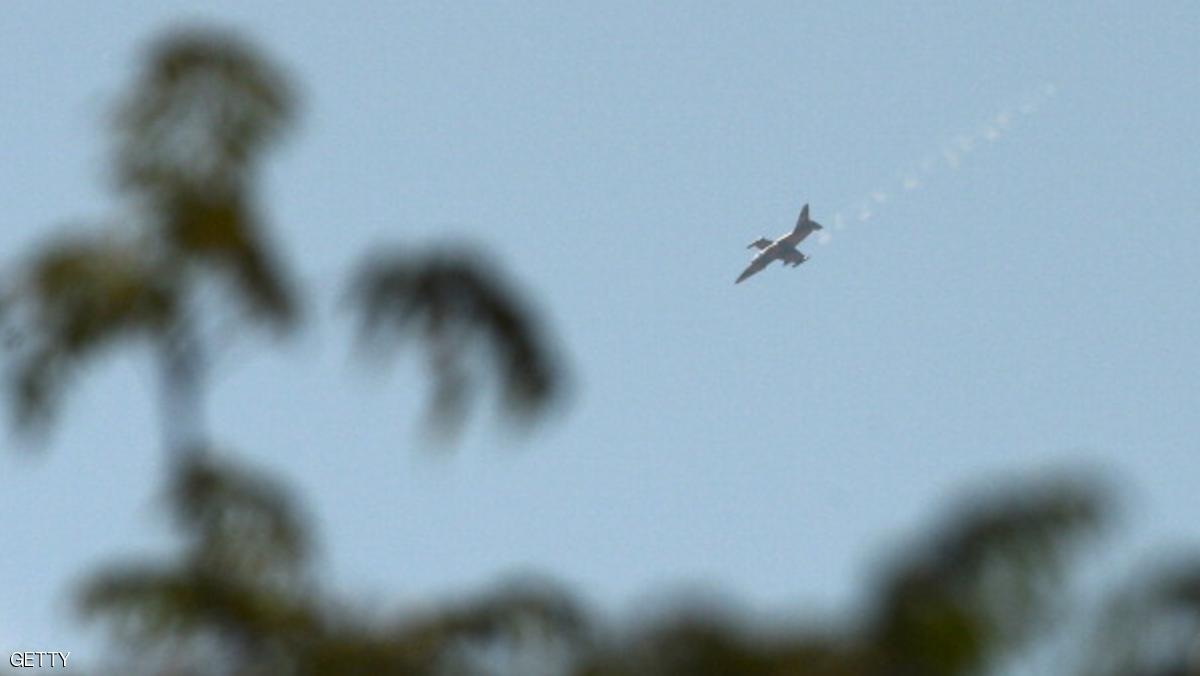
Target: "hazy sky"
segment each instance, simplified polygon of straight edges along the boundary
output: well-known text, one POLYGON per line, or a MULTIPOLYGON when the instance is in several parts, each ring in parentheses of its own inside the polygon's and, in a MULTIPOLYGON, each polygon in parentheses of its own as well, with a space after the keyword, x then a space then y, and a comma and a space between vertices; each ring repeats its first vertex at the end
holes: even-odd
MULTIPOLYGON (((318 520, 324 566, 344 592, 376 607, 479 589, 513 571, 546 571, 603 607, 621 611, 663 585, 710 584, 760 610, 846 608, 875 562, 932 518, 958 490, 1078 462, 1117 469, 1129 482, 1123 548, 1147 556, 1166 543, 1195 543, 1200 502, 1200 331, 1198 109, 1200 102, 1200 6, 1193 2, 1121 3, 783 3, 459 3, 155 3, 7 2, 0 11, 0 187, 4 205, 0 252, 9 263, 55 229, 120 216, 105 177, 105 111, 132 78, 147 40, 166 27, 196 18, 241 30, 292 73, 306 103, 295 134, 269 163, 263 194, 276 235, 312 297, 310 330, 290 343, 246 342, 225 356, 210 408, 216 437, 239 458, 283 473, 318 520), (348 318, 337 305, 347 267, 380 241, 416 246, 465 236, 491 250, 548 319, 573 367, 575 394, 563 414, 523 442, 478 418, 455 453, 421 453, 414 432, 428 386, 412 358, 381 378, 353 360, 348 318), (753 238, 786 232, 805 201, 833 238, 802 245, 812 260, 795 270, 775 266, 735 288, 753 238)), ((163 475, 149 363, 132 349, 86 372, 69 394, 62 424, 44 453, 0 456, 0 650, 71 650, 82 665, 92 646, 70 612, 71 584, 100 563, 169 550, 156 493, 163 475)))

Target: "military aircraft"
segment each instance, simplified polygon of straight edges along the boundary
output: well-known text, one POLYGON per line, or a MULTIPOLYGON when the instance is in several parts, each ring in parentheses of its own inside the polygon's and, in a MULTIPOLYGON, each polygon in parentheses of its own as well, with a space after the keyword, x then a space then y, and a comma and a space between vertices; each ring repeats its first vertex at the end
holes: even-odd
POLYGON ((796 246, 814 231, 823 229, 823 226, 809 218, 809 205, 805 204, 792 231, 773 240, 761 237, 750 244, 747 248, 759 249, 759 252, 749 265, 736 279, 735 284, 739 283, 762 270, 775 260, 781 260, 785 266, 790 265, 796 267, 808 260, 807 256, 796 249, 796 246))

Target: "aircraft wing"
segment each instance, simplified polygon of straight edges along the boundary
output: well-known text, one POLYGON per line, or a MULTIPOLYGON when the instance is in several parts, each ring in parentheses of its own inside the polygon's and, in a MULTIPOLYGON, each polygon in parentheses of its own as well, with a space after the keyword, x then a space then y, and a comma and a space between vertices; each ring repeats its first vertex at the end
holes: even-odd
POLYGON ((802 253, 795 249, 785 249, 779 252, 779 258, 786 264, 797 266, 806 261, 807 257, 802 253))
POLYGON ((740 283, 746 279, 764 269, 768 264, 774 260, 774 256, 769 256, 759 255, 753 259, 749 266, 739 275, 734 284, 740 283))
POLYGON ((761 251, 771 245, 772 241, 764 237, 760 237, 760 238, 751 243, 746 248, 755 248, 761 251))

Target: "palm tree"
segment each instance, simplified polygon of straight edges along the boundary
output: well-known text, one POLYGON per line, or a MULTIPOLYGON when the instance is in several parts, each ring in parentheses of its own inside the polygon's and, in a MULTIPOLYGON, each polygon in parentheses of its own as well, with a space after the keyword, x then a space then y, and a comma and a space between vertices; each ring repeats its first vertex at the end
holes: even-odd
MULTIPOLYGON (((226 326, 212 331, 215 314, 236 312, 237 324, 246 329, 266 328, 281 336, 298 329, 301 303, 287 267, 269 244, 255 184, 262 157, 287 131, 295 116, 295 95, 284 73, 243 40, 222 31, 188 30, 168 34, 152 46, 146 66, 115 114, 116 149, 113 176, 127 205, 125 222, 46 244, 8 282, 2 306, 14 348, 8 352, 16 423, 27 431, 43 429, 51 422, 69 376, 106 347, 138 341, 148 345, 158 358, 164 447, 176 457, 191 457, 210 445, 203 420, 204 386, 214 340, 228 341, 233 333, 226 326)), ((428 344, 437 385, 433 411, 436 419, 453 426, 462 418, 468 379, 464 348, 491 350, 505 400, 516 418, 532 418, 561 392, 561 370, 531 311, 487 260, 460 248, 438 253, 373 257, 354 272, 350 300, 362 318, 363 334, 374 347, 415 330, 428 344)))
MULTIPOLYGON (((47 430, 73 373, 110 348, 136 343, 150 348, 160 372, 163 445, 174 459, 167 495, 181 546, 167 561, 114 565, 87 579, 82 597, 84 614, 104 619, 138 659, 120 664, 120 673, 257 674, 572 674, 577 676, 674 675, 968 676, 993 671, 1048 632, 1072 546, 1104 521, 1108 492, 1077 476, 1061 477, 962 504, 945 523, 882 570, 864 611, 852 623, 763 627, 721 608, 693 605, 624 625, 602 623, 570 594, 541 580, 524 580, 428 611, 381 618, 339 601, 323 588, 312 567, 309 527, 290 496, 276 483, 215 456, 204 424, 203 399, 213 351, 236 332, 211 329, 218 318, 235 316, 237 328, 286 336, 302 327, 301 297, 267 233, 255 189, 260 161, 294 121, 296 102, 285 75, 246 42, 224 32, 191 30, 169 34, 152 47, 146 67, 117 110, 114 172, 127 219, 49 242, 15 267, 0 296, 15 421, 25 431, 47 430)), ((471 353, 484 351, 511 419, 537 420, 562 393, 562 369, 534 312, 486 258, 462 246, 434 252, 401 250, 365 259, 349 276, 347 298, 360 324, 365 354, 378 354, 413 332, 424 342, 433 379, 432 420, 448 431, 461 425, 481 378, 471 353)), ((1197 673, 1183 656, 1200 623, 1200 567, 1192 562, 1119 594, 1081 673, 1164 675, 1197 673)))

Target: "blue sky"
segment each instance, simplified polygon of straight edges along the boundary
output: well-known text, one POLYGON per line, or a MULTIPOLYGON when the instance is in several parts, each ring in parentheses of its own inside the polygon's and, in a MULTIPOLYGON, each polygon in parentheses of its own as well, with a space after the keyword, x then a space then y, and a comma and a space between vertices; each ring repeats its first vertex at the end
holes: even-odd
MULTIPOLYGON (((818 611, 853 604, 872 565, 934 516, 958 490, 1078 464, 1112 468, 1129 482, 1121 549, 1133 561, 1171 543, 1195 543, 1200 463, 1200 275, 1197 105, 1200 101, 1200 9, 1193 3, 895 3, 766 4, 648 3, 331 4, 327 3, 15 2, 0 10, 0 129, 5 222, 0 251, 11 262, 56 229, 118 218, 121 210, 106 182, 104 114, 133 74, 148 39, 176 24, 197 19, 241 30, 293 74, 305 104, 296 132, 268 164, 263 193, 275 234, 312 298, 309 332, 284 344, 245 341, 225 355, 211 399, 214 434, 239 458, 282 473, 306 499, 326 548, 322 564, 343 592, 378 607, 482 588, 502 575, 535 569, 562 580, 602 607, 621 611, 664 586, 709 584, 757 609, 818 611), (562 414, 524 440, 478 418, 454 453, 421 452, 414 430, 427 387, 413 354, 381 377, 354 361, 349 320, 336 305, 347 269, 377 242, 418 246, 465 237, 490 250, 532 297, 568 356, 576 387, 562 414), (796 270, 774 267, 735 288, 751 239, 788 230, 805 201, 833 237, 802 246, 813 259, 796 270)), ((134 350, 106 359, 79 380, 46 451, 2 456, 0 649, 74 650, 81 665, 94 645, 70 614, 70 584, 96 564, 170 549, 155 496, 163 477, 149 364, 134 350)))

